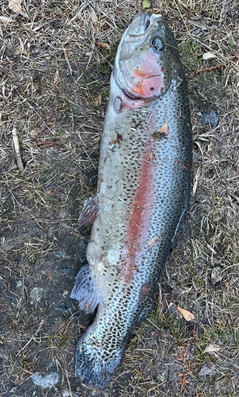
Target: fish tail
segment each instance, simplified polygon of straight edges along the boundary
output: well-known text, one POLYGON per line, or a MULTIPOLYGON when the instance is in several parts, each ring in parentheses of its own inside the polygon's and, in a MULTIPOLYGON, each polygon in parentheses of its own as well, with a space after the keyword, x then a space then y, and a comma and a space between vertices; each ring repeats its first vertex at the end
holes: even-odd
POLYGON ((91 330, 91 325, 80 339, 77 345, 75 361, 75 376, 80 377, 83 383, 90 385, 98 389, 103 390, 107 386, 120 363, 123 357, 125 350, 126 340, 122 342, 118 348, 111 349, 103 346, 103 345, 98 339, 98 334, 93 330, 91 330))

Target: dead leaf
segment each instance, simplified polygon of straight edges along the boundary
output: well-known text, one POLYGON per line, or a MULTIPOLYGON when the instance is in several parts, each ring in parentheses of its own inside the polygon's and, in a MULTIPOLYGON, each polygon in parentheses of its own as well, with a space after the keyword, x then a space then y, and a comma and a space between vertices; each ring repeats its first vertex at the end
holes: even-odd
POLYGON ((89 22, 93 24, 94 25, 96 25, 98 21, 98 19, 93 9, 92 9, 90 13, 89 11, 89 22))
POLYGON ((119 146, 120 148, 123 140, 123 136, 121 134, 117 133, 117 142, 119 146))
POLYGON ((17 13, 21 12, 21 8, 22 10, 21 6, 22 0, 9 0, 9 7, 13 12, 17 13))
POLYGON ((177 310, 182 314, 183 318, 187 321, 191 321, 195 319, 195 318, 194 314, 189 311, 182 308, 178 306, 177 305, 177 310))
POLYGON ((164 134, 167 135, 168 135, 169 131, 169 127, 167 123, 165 122, 164 122, 159 131, 159 132, 164 134))
POLYGON ((2 16, 0 16, 0 25, 1 23, 4 24, 8 24, 9 23, 13 21, 10 19, 10 18, 2 16))
POLYGON ((107 43, 102 42, 98 41, 97 40, 96 45, 99 47, 105 49, 110 50, 110 45, 107 43))
POLYGON ((212 59, 216 57, 216 55, 211 53, 212 52, 207 52, 203 54, 203 60, 208 60, 212 59))
POLYGON ((34 139, 39 135, 40 135, 41 131, 42 132, 41 128, 35 128, 31 130, 30 133, 31 138, 34 139))
POLYGON ((147 9, 151 7, 151 4, 149 0, 143 0, 142 5, 143 10, 147 9))
POLYGON ((152 141, 159 140, 163 139, 164 138, 168 135, 169 131, 169 127, 167 123, 168 122, 164 122, 159 130, 152 133, 152 141))
POLYGON ((155 237, 152 237, 148 244, 148 250, 151 251, 152 251, 152 249, 155 244, 158 240, 158 236, 153 236, 155 237))
POLYGON ((210 374, 214 373, 216 368, 214 363, 212 362, 209 362, 205 363, 198 374, 200 376, 210 375, 210 374))
POLYGON ((212 353, 214 353, 220 351, 221 349, 220 347, 212 343, 213 344, 209 344, 205 349, 204 352, 207 353, 211 354, 212 355, 216 355, 212 353))
POLYGON ((61 81, 60 74, 58 70, 55 72, 54 81, 55 86, 59 86, 59 85, 61 81))
POLYGON ((1 28, 1 24, 7 24, 13 21, 9 18, 7 17, 0 16, 0 36, 3 36, 3 33, 1 28))
POLYGON ((150 150, 148 153, 148 157, 151 162, 154 158, 154 156, 152 152, 150 150))
POLYGON ((102 97, 101 92, 96 99, 94 101, 94 106, 96 107, 100 106, 100 105, 102 101, 102 97))

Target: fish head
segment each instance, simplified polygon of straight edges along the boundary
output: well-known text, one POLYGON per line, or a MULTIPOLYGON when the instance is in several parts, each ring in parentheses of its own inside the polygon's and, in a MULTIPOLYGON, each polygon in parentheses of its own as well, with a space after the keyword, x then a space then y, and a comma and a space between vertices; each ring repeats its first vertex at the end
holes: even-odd
POLYGON ((180 74, 177 69, 181 69, 181 62, 179 58, 176 42, 172 33, 168 28, 161 15, 154 14, 149 17, 146 13, 142 13, 132 22, 126 30, 122 38, 117 51, 113 73, 114 80, 118 86, 128 98, 133 99, 150 100, 153 98, 161 96, 166 92, 174 79, 175 86, 175 80, 180 79, 180 74))

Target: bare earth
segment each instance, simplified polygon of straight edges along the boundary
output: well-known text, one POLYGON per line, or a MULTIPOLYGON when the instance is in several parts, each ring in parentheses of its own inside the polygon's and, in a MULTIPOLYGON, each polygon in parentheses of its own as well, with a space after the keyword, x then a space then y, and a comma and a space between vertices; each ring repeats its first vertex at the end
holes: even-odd
POLYGON ((180 397, 239 396, 239 248, 239 115, 238 111, 239 69, 239 0, 206 0, 138 1, 23 0, 21 13, 15 13, 8 8, 8 0, 2 0, 0 7, 0 16, 11 17, 12 23, 2 25, 0 66, 0 396, 13 397, 73 396, 122 397, 161 396, 180 397), (162 13, 176 36, 188 77, 194 139, 194 162, 193 189, 190 215, 163 274, 154 313, 138 328, 134 330, 123 362, 107 389, 103 393, 81 385, 80 379, 74 379, 74 356, 77 339, 93 319, 77 310, 77 304, 69 298, 76 274, 84 262, 90 227, 77 228, 77 219, 85 199, 95 193, 100 140, 109 90, 109 80, 115 54, 121 35, 132 19, 146 6, 149 13, 162 13), (33 382, 32 374, 44 380, 47 375, 57 379, 45 388, 33 382), (16 156, 16 138, 16 134, 20 144, 20 155, 16 156))

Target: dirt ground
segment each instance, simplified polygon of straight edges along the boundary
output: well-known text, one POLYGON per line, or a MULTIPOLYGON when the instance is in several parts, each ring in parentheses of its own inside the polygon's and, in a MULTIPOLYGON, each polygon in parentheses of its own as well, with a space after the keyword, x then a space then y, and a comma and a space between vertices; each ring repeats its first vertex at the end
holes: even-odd
POLYGON ((23 0, 21 13, 15 13, 8 8, 8 0, 2 0, 0 7, 0 16, 11 17, 12 23, 2 25, 0 60, 0 396, 10 397, 81 396, 115 397, 144 396, 206 397, 239 396, 239 248, 239 117, 238 110, 239 70, 239 0, 107 1, 51 0, 31 1, 23 0), (134 329, 123 362, 105 391, 100 392, 82 385, 74 376, 74 357, 76 344, 80 334, 93 319, 78 311, 76 303, 69 298, 76 274, 85 261, 85 254, 90 227, 77 228, 77 219, 85 199, 95 193, 100 140, 109 90, 109 80, 115 54, 121 35, 130 22, 144 7, 150 13, 162 13, 176 36, 188 77, 194 139, 194 164, 190 215, 164 271, 154 312, 139 328, 134 329), (22 164, 17 159, 13 143, 15 133, 19 138, 22 164), (57 380, 46 388, 35 379, 48 376, 57 380), (190 321, 179 313, 177 306, 192 313, 196 318, 190 321))

